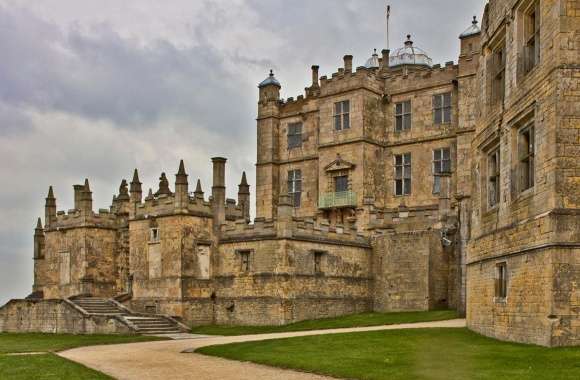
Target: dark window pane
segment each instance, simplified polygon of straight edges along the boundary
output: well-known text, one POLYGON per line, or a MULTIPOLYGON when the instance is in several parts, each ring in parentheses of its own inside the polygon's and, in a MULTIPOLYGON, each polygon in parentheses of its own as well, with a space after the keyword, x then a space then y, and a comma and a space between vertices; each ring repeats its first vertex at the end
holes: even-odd
POLYGON ((441 108, 442 104, 442 100, 440 95, 435 95, 433 98, 433 105, 435 109, 437 109, 441 108))
POLYGON ((442 122, 442 112, 439 108, 438 110, 435 110, 435 124, 441 124, 442 122))
POLYGON ((403 195, 402 190, 402 182, 401 180, 397 180, 395 183, 396 187, 396 195, 403 195))
POLYGON ((398 103, 397 105, 396 103, 396 113, 397 115, 401 115, 403 112, 403 105, 402 103, 398 103))
POLYGON ((349 129, 350 127, 349 114, 345 114, 344 116, 343 114, 343 129, 349 129))
POLYGON ((405 130, 409 130, 411 127, 411 115, 405 115, 404 118, 404 128, 405 130))
POLYGON ((335 130, 341 130, 341 116, 339 115, 334 117, 335 125, 335 130))

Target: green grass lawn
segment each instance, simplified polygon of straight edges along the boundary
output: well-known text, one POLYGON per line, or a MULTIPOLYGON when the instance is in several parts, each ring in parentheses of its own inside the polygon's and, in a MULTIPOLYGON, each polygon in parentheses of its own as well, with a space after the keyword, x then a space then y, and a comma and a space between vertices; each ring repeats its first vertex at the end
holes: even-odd
POLYGON ((194 327, 191 333, 198 334, 233 336, 238 335, 257 334, 327 329, 358 327, 375 326, 395 324, 447 320, 459 317, 456 312, 451 310, 438 310, 436 311, 408 312, 394 313, 367 313, 324 319, 304 321, 282 326, 227 326, 215 325, 194 327))
POLYGON ((552 349, 534 346, 502 342, 481 336, 463 328, 453 329, 441 329, 391 330, 386 331, 325 335, 233 344, 200 348, 196 351, 203 354, 328 375, 342 378, 363 379, 442 379, 494 379, 508 379, 512 380, 527 379, 580 379, 580 348, 562 348, 552 349))
POLYGON ((57 334, 24 333, 20 334, 6 333, 0 333, 0 379, 36 379, 40 380, 65 379, 111 379, 108 376, 81 365, 57 356, 51 353, 67 349, 84 346, 138 342, 165 339, 152 337, 121 335, 79 335, 57 334), (46 354, 13 356, 5 354, 12 353, 25 353, 28 352, 46 352, 46 354))

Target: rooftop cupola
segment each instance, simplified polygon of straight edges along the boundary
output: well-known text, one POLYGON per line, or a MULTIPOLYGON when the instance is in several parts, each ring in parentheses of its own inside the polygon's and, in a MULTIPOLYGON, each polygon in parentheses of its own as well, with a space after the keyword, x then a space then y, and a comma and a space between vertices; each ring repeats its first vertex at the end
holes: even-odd
POLYGON ((366 61, 365 66, 366 68, 371 69, 378 68, 380 67, 380 63, 379 56, 376 49, 374 49, 374 52, 370 58, 366 61))
POLYGON ((411 39, 411 35, 407 35, 407 39, 404 43, 404 46, 394 51, 389 60, 389 66, 392 68, 399 66, 415 66, 432 67, 432 60, 425 51, 415 46, 411 39))
POLYGON ((472 24, 458 37, 461 39, 466 38, 475 35, 480 34, 481 30, 478 24, 477 17, 473 16, 472 24))
POLYGON ((281 88, 281 84, 279 82, 275 77, 272 69, 271 68, 269 76, 258 85, 258 88, 261 88, 266 87, 271 85, 281 88))

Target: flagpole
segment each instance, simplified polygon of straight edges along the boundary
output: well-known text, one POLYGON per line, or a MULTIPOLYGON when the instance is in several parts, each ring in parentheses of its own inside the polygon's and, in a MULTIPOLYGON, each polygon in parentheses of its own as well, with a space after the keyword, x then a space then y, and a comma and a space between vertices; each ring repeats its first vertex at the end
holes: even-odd
POLYGON ((390 5, 387 5, 387 9, 386 20, 387 20, 386 27, 387 37, 387 50, 391 49, 390 48, 389 30, 390 12, 390 5))

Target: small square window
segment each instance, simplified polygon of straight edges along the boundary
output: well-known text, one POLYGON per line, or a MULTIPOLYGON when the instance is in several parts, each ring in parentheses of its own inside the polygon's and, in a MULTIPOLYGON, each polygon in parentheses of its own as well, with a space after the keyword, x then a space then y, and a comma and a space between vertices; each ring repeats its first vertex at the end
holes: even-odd
POLYGON ((250 259, 251 251, 239 251, 240 261, 240 268, 241 272, 249 272, 250 270, 250 259))
POLYGON ((395 131, 399 132, 411 129, 411 116, 412 118, 411 109, 411 101, 404 101, 406 102, 397 103, 395 106, 395 131))
POLYGON ((451 93, 446 93, 442 94, 438 94, 433 96, 433 103, 434 123, 438 125, 441 124, 446 124, 451 122, 452 107, 451 100, 451 93))
POLYGON ((341 176, 335 177, 335 192, 337 193, 344 192, 348 191, 348 176, 344 175, 345 176, 341 176))
POLYGON ((318 274, 321 273, 322 273, 322 258, 325 252, 317 251, 315 252, 314 253, 314 272, 318 274))

